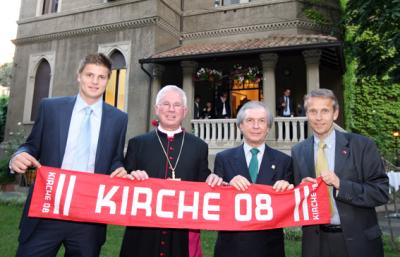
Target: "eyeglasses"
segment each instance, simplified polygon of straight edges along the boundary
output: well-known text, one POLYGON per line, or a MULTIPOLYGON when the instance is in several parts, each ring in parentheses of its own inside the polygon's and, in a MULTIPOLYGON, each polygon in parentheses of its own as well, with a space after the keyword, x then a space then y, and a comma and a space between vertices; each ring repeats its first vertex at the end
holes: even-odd
POLYGON ((172 106, 174 109, 178 109, 183 107, 183 104, 178 102, 175 103, 163 102, 159 104, 159 106, 165 109, 170 109, 172 106))

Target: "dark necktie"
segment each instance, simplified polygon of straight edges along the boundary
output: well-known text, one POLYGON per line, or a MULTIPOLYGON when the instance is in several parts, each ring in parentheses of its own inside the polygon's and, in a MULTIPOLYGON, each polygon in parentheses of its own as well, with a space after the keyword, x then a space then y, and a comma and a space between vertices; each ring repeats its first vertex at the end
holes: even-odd
POLYGON ((259 151, 260 150, 256 148, 252 148, 250 151, 252 155, 249 165, 249 171, 252 182, 255 183, 257 178, 258 172, 258 160, 257 155, 259 151))

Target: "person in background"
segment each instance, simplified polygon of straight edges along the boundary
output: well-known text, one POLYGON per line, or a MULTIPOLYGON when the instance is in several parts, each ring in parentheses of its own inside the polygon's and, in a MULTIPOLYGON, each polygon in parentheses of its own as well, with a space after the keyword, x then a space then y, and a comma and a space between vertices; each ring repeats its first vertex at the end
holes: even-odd
POLYGON ((295 185, 305 182, 316 183, 316 177, 321 177, 328 187, 330 202, 331 216, 330 224, 306 226, 303 227, 302 247, 302 257, 383 257, 382 233, 379 227, 375 208, 388 202, 388 178, 385 172, 384 167, 375 143, 368 138, 357 134, 341 132, 334 128, 334 121, 338 118, 339 112, 338 100, 331 90, 321 88, 313 90, 305 96, 304 105, 309 124, 313 132, 313 136, 293 147, 292 152, 295 185))
MULTIPOLYGON (((102 54, 90 54, 81 61, 77 75, 77 79, 79 86, 79 93, 75 96, 60 97, 42 100, 38 115, 29 136, 24 144, 20 146, 10 161, 10 170, 19 173, 23 173, 30 167, 39 167, 43 165, 70 170, 92 173, 111 174, 111 176, 126 177, 127 173, 123 167, 123 153, 128 119, 127 114, 103 102, 102 98, 111 74, 111 61, 102 54)), ((65 250, 65 256, 73 257, 78 256, 92 257, 99 256, 101 247, 104 243, 106 238, 106 225, 100 224, 36 218, 31 218, 27 216, 32 194, 31 187, 25 206, 20 226, 19 244, 16 256, 42 256, 47 257, 56 256, 59 249, 63 243, 65 250)))
POLYGON ((278 98, 278 112, 279 116, 286 117, 290 117, 294 115, 294 107, 293 100, 291 96, 291 90, 289 89, 285 89, 282 96, 278 98))
MULTIPOLYGON (((181 125, 187 114, 187 98, 185 92, 177 86, 169 85, 162 88, 156 96, 155 113, 158 118, 159 125, 150 132, 130 139, 125 158, 125 167, 134 179, 141 180, 149 178, 163 178, 167 184, 171 179, 186 181, 205 181, 211 186, 220 185, 223 180, 214 174, 210 174, 208 167, 208 145, 199 138, 186 131, 181 125)), ((157 257, 162 256, 185 257, 202 257, 199 230, 135 227, 126 227, 120 253, 120 257, 157 257)))
POLYGON ((213 106, 211 101, 207 101, 202 113, 202 118, 205 119, 214 119, 215 117, 214 113, 215 113, 213 106))
POLYGON ((200 119, 201 115, 201 108, 200 103, 201 99, 200 96, 196 95, 194 100, 194 104, 193 115, 194 119, 200 119))
POLYGON ((223 92, 219 97, 217 100, 216 105, 216 118, 230 118, 231 116, 231 109, 230 104, 228 100, 228 94, 225 92, 223 92))
MULTIPOLYGON (((270 185, 278 192, 293 189, 292 178, 291 157, 264 144, 273 122, 273 117, 270 111, 263 103, 256 101, 249 101, 240 110, 237 116, 237 124, 243 135, 244 143, 240 146, 225 150, 216 155, 214 167, 214 173, 220 177, 238 190, 243 191, 247 190, 253 183, 257 184, 270 185)), ((215 247, 214 257, 285 257, 283 229, 276 229, 253 231, 219 231, 215 247)))

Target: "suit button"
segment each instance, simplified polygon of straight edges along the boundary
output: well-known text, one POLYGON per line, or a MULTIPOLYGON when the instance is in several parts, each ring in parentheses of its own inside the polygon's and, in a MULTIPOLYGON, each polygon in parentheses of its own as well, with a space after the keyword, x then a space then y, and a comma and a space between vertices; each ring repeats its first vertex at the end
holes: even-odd
POLYGON ((165 245, 165 241, 161 241, 160 243, 161 245, 165 245))
POLYGON ((166 256, 166 254, 164 253, 160 253, 160 256, 166 256))

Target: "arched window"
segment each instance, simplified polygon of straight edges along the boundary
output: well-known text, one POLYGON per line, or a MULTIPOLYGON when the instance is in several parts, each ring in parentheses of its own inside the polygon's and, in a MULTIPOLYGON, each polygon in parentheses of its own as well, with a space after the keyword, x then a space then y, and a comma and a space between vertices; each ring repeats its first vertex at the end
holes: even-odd
POLYGON ((111 76, 106 89, 104 96, 104 101, 109 104, 114 106, 121 110, 124 110, 125 100, 125 92, 126 70, 127 72, 125 59, 121 51, 116 50, 111 54, 110 58, 112 62, 112 71, 111 76))
POLYGON ((42 98, 48 97, 49 93, 50 82, 51 76, 51 70, 49 62, 45 59, 42 59, 39 64, 36 72, 35 79, 33 96, 31 114, 31 121, 35 120, 38 113, 39 107, 40 102, 42 98))
POLYGON ((58 11, 59 0, 43 0, 43 3, 41 13, 42 14, 54 13, 58 11))

